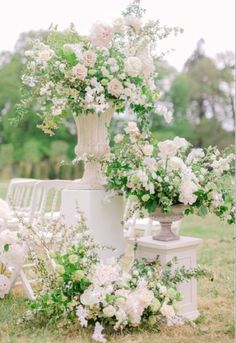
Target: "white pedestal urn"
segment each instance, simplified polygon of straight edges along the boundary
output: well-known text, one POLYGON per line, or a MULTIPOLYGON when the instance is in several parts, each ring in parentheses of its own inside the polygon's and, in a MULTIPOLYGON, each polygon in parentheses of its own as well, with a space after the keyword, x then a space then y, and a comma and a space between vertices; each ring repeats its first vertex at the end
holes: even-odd
POLYGON ((109 146, 108 141, 107 128, 111 120, 114 110, 111 107, 99 116, 96 114, 82 115, 75 118, 77 129, 78 139, 78 143, 75 149, 77 157, 81 158, 85 155, 89 155, 94 157, 96 161, 89 161, 85 162, 85 169, 84 174, 81 180, 75 181, 75 190, 64 190, 62 193, 62 213, 64 217, 65 223, 68 226, 74 225, 78 219, 77 207, 83 212, 86 219, 88 228, 91 230, 95 238, 100 244, 112 247, 116 249, 116 251, 107 250, 99 253, 103 259, 114 256, 116 257, 121 256, 125 251, 125 242, 123 234, 123 228, 122 223, 124 210, 122 197, 114 197, 108 202, 105 201, 106 193, 103 186, 103 182, 101 172, 101 167, 99 161, 105 154, 109 153, 109 146))
POLYGON ((185 205, 179 204, 173 206, 171 212, 169 213, 163 213, 160 208, 157 208, 155 212, 150 214, 150 218, 152 219, 160 222, 161 230, 157 235, 153 236, 154 241, 155 240, 164 241, 172 241, 179 240, 180 236, 176 234, 172 231, 172 223, 178 221, 183 218, 184 214, 183 213, 186 207, 185 205))
POLYGON ((95 114, 82 115, 75 118, 77 130, 78 143, 75 149, 76 156, 79 158, 83 158, 84 155, 89 155, 94 157, 95 161, 89 161, 85 162, 85 166, 84 173, 82 179, 78 182, 85 187, 91 189, 103 189, 102 182, 99 159, 100 159, 109 152, 109 146, 108 141, 107 128, 110 123, 114 110, 110 107, 103 113, 99 115, 95 114))

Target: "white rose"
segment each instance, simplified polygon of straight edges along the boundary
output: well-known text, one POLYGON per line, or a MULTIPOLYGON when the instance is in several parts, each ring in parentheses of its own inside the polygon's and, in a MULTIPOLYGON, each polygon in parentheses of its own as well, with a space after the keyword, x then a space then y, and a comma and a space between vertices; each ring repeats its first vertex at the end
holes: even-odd
POLYGON ((40 51, 38 55, 38 59, 43 62, 48 62, 50 60, 54 53, 53 50, 49 49, 44 50, 40 51))
POLYGON ((120 81, 116 79, 113 79, 108 83, 107 88, 109 93, 118 98, 122 92, 123 91, 123 87, 120 81))
POLYGON ((84 66, 80 64, 75 65, 72 69, 72 73, 75 78, 80 80, 82 81, 86 78, 87 74, 87 68, 84 66))
POLYGON ((125 61, 125 69, 129 76, 135 77, 139 75, 142 69, 142 64, 141 60, 137 57, 128 57, 125 61))
POLYGON ((175 156, 178 150, 178 147, 175 142, 170 140, 168 140, 158 143, 158 147, 160 152, 160 157, 164 159, 175 156))
POLYGON ((116 309, 111 305, 108 306, 103 309, 103 313, 105 317, 113 317, 116 313, 116 309))
POLYGON ((148 156, 152 155, 153 151, 153 146, 151 144, 147 144, 142 147, 142 152, 143 150, 144 155, 148 156))

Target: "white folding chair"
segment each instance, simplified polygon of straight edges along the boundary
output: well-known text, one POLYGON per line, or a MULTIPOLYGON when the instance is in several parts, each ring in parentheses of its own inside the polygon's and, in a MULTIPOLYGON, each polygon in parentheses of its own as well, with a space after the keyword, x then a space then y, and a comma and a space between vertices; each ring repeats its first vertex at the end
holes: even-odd
MULTIPOLYGON (((45 239, 50 241, 51 236, 51 232, 48 231, 48 224, 55 219, 59 219, 60 215, 61 199, 61 193, 63 189, 75 189, 77 184, 73 181, 65 180, 47 180, 45 181, 40 181, 36 183, 33 189, 31 207, 30 206, 29 219, 28 224, 34 225, 36 223, 42 224, 40 232, 36 232, 45 239)), ((30 280, 28 279, 24 270, 27 269, 32 268, 33 264, 28 263, 24 265, 19 274, 20 279, 23 286, 26 291, 27 296, 31 299, 35 299, 34 292, 32 286, 38 280, 30 280)))
POLYGON ((15 229, 19 225, 19 221, 17 217, 20 216, 24 218, 28 217, 30 210, 30 204, 31 204, 34 185, 38 182, 38 180, 32 179, 15 178, 11 180, 7 191, 6 200, 11 210, 11 218, 6 220, 0 219, 0 228, 4 229, 8 228, 11 229, 15 229))

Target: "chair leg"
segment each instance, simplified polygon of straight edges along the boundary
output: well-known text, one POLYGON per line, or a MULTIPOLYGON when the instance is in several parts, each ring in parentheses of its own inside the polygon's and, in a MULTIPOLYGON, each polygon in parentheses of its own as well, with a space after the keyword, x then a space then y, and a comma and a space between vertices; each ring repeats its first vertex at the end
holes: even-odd
POLYGON ((19 276, 21 280, 23 286, 27 296, 28 296, 29 299, 34 300, 35 300, 35 296, 32 288, 29 281, 26 276, 23 270, 21 270, 19 276))

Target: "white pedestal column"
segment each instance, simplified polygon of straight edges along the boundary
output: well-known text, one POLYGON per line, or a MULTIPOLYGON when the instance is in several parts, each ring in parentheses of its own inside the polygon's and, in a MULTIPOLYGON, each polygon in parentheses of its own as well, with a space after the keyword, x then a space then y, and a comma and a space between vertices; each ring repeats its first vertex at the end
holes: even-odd
MULTIPOLYGON (((175 257, 177 257, 178 262, 177 264, 179 267, 184 266, 191 269, 196 267, 196 253, 197 247, 201 242, 202 240, 197 238, 181 236, 179 240, 167 242, 153 240, 151 236, 139 238, 136 253, 136 257, 139 258, 145 257, 149 260, 154 260, 158 254, 160 258, 161 265, 165 265, 169 261, 175 257)), ((195 320, 199 315, 197 307, 197 283, 196 279, 189 280, 191 281, 181 283, 178 287, 179 291, 183 294, 183 299, 180 304, 180 309, 179 314, 181 315, 189 320, 195 320)))
POLYGON ((110 202, 104 201, 105 191, 100 189, 99 190, 95 189, 79 189, 77 190, 63 190, 62 195, 62 202, 61 211, 64 217, 65 223, 68 227, 74 225, 78 219, 78 213, 76 209, 78 207, 84 214, 88 228, 92 231, 95 239, 102 245, 111 246, 116 249, 115 253, 108 250, 101 252, 100 255, 104 259, 111 256, 118 257, 125 253, 125 242, 123 232, 123 226, 121 222, 123 218, 124 209, 122 197, 117 196, 111 199, 110 202))

